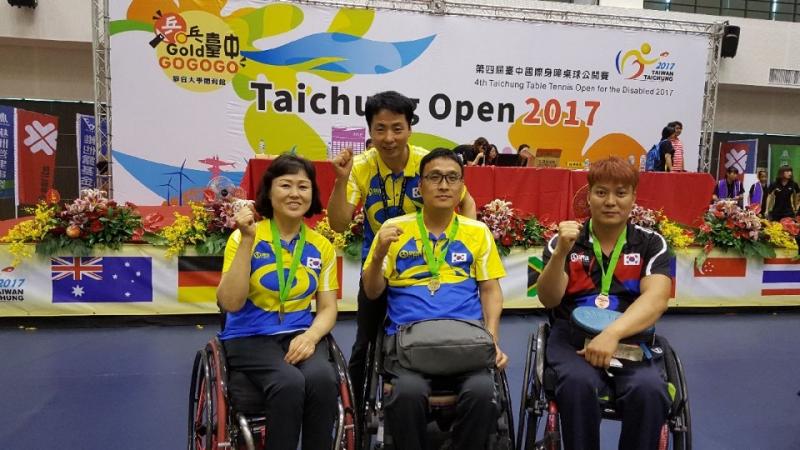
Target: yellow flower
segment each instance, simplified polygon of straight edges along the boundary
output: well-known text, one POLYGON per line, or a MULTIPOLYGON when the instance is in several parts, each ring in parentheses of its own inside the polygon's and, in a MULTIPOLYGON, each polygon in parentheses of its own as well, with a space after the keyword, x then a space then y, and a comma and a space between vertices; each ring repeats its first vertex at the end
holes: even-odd
POLYGON ((10 244, 7 249, 13 257, 11 265, 16 266, 24 259, 29 258, 33 253, 34 247, 25 243, 42 241, 46 236, 56 225, 55 216, 55 207, 40 201, 32 212, 33 218, 19 223, 12 228, 6 235, 0 238, 0 242, 5 242, 10 244))
POLYGON ((345 248, 347 244, 345 233, 338 233, 333 230, 330 225, 326 210, 322 212, 325 214, 324 218, 317 223, 314 229, 320 234, 330 241, 335 248, 340 250, 345 248))
POLYGON ((784 248, 793 250, 797 250, 797 244, 793 236, 785 230, 779 222, 772 222, 764 220, 762 222, 762 232, 768 237, 768 241, 774 246, 778 248, 784 248))
POLYGON ((680 249, 685 248, 692 244, 694 241, 694 237, 675 222, 669 221, 665 216, 659 226, 660 231, 663 237, 667 240, 671 247, 680 249))

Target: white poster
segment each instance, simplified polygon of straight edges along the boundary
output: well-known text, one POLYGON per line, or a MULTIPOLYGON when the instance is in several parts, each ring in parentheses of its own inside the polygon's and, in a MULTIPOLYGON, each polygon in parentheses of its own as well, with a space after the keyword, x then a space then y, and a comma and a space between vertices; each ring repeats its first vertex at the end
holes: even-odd
POLYGON ((481 135, 501 149, 526 145, 560 155, 559 166, 582 168, 586 159, 593 160, 613 154, 637 161, 660 137, 663 126, 674 120, 682 121, 686 168, 696 171, 708 45, 707 37, 673 33, 637 31, 435 15, 384 10, 353 9, 235 0, 224 2, 170 2, 145 0, 111 2, 111 58, 113 113, 114 190, 116 198, 144 204, 179 202, 197 195, 213 177, 223 176, 238 184, 248 160, 256 153, 278 154, 292 149, 313 160, 325 159, 339 145, 332 129, 365 127, 364 104, 369 95, 385 90, 396 90, 417 101, 411 143, 429 148, 469 143, 481 135))

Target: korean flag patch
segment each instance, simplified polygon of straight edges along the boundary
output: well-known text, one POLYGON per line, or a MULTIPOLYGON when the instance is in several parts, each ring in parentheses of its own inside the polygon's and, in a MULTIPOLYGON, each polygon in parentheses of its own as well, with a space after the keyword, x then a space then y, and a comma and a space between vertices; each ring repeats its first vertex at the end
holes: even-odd
POLYGON ((306 264, 305 264, 307 268, 314 269, 320 269, 321 267, 321 258, 307 257, 306 264))
POLYGON ((465 253, 460 253, 454 252, 451 257, 451 261, 452 263, 465 262, 467 261, 467 254, 465 253))
POLYGON ((420 192, 419 187, 413 187, 412 190, 412 198, 420 198, 421 196, 420 192))
POLYGON ((633 253, 629 254, 625 254, 624 257, 624 265, 627 266, 637 266, 641 264, 641 260, 640 255, 639 253, 633 253))

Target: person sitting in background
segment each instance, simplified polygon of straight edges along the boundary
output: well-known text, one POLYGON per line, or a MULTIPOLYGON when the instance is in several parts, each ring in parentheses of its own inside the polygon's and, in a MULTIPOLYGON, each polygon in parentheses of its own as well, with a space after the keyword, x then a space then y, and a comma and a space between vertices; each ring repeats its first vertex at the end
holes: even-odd
POLYGON ((794 217, 798 208, 798 195, 800 195, 800 188, 797 183, 793 181, 793 172, 791 167, 785 165, 780 167, 776 180, 768 187, 768 197, 766 203, 767 216, 769 220, 778 221, 787 217, 794 217))
POLYGON ((766 211, 767 185, 768 176, 765 169, 759 169, 757 172, 758 181, 751 186, 749 190, 748 197, 750 207, 754 209, 758 215, 763 217, 766 211))
POLYGON ((488 166, 492 166, 497 165, 498 158, 499 152, 495 144, 490 144, 487 152, 485 152, 485 156, 481 165, 488 166))
POLYGON ((529 145, 525 144, 521 144, 518 148, 518 153, 520 160, 520 166, 525 167, 534 167, 535 157, 531 151, 529 145))
POLYGON ((482 161, 485 156, 485 151, 489 144, 486 138, 482 137, 478 137, 474 142, 471 149, 465 149, 463 154, 463 158, 464 164, 470 166, 481 165, 482 161))
POLYGON ((717 202, 721 200, 735 200, 740 208, 743 206, 743 198, 744 196, 742 184, 738 177, 739 173, 738 169, 735 167, 729 167, 726 172, 726 177, 718 181, 712 196, 713 202, 717 202))
POLYGON ((670 138, 670 142, 674 150, 673 163, 673 172, 680 172, 684 171, 684 149, 682 141, 679 138, 682 132, 682 123, 678 121, 673 121, 668 126, 675 128, 675 134, 670 138))

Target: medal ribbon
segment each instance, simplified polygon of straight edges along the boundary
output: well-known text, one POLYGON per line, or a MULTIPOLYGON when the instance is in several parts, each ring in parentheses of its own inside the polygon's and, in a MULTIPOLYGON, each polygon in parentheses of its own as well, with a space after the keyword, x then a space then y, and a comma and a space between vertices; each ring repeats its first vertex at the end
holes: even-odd
POLYGON ((593 248, 596 260, 600 267, 602 276, 601 281, 601 295, 608 296, 616 266, 623 247, 626 244, 627 226, 618 237, 610 258, 609 264, 607 270, 603 265, 603 255, 600 243, 593 231, 592 221, 590 218, 589 227, 593 242, 593 248))
POLYGON ((284 302, 288 299, 292 284, 296 277, 296 273, 306 241, 306 228, 305 224, 301 224, 299 241, 295 245, 292 259, 287 278, 284 272, 283 257, 283 249, 278 229, 273 217, 270 222, 272 237, 272 244, 276 259, 276 272, 279 284, 279 299, 282 311, 284 302))
POLYGON ((417 211, 417 223, 423 243, 423 249, 426 261, 431 274, 432 278, 439 279, 439 270, 446 257, 447 251, 455 236, 458 229, 459 223, 457 216, 453 218, 453 222, 447 234, 447 242, 440 250, 439 254, 435 255, 434 248, 431 244, 427 229, 425 227, 423 219, 422 211, 417 211))

